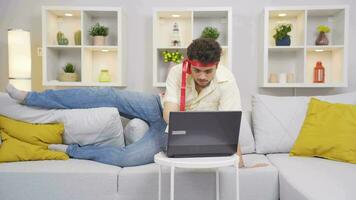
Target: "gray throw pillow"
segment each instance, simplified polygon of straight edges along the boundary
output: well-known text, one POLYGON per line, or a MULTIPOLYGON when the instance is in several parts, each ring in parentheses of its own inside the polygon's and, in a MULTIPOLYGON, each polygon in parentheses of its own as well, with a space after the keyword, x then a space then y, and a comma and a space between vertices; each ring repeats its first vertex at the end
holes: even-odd
POLYGON ((131 120, 130 120, 126 126, 125 125, 124 132, 125 144, 128 145, 133 143, 137 141, 142 138, 149 128, 148 124, 144 121, 140 119, 136 118, 135 118, 131 120))

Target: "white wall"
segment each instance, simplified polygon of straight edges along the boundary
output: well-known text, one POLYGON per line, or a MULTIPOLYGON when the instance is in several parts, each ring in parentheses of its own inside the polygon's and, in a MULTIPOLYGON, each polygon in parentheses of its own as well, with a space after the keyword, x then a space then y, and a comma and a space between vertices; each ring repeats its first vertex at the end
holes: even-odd
POLYGON ((128 76, 128 89, 140 91, 157 92, 158 90, 152 86, 152 8, 154 7, 229 6, 233 7, 233 72, 236 77, 240 90, 244 109, 251 109, 251 96, 255 93, 278 95, 316 95, 340 93, 342 92, 356 90, 356 46, 356 1, 348 0, 241 0, 183 0, 177 1, 155 0, 63 0, 0 0, 0 91, 3 91, 7 83, 8 66, 7 57, 7 29, 12 28, 20 28, 31 31, 32 55, 32 73, 34 90, 40 91, 44 89, 41 85, 41 58, 36 55, 37 48, 41 46, 41 5, 79 6, 116 6, 121 7, 126 15, 127 54, 128 76), (263 9, 266 6, 315 5, 336 5, 338 4, 345 4, 350 6, 350 36, 349 53, 350 57, 349 62, 349 87, 341 89, 264 89, 258 88, 258 70, 261 70, 262 56, 259 49, 262 48, 262 38, 261 33, 263 29, 261 22, 263 9))

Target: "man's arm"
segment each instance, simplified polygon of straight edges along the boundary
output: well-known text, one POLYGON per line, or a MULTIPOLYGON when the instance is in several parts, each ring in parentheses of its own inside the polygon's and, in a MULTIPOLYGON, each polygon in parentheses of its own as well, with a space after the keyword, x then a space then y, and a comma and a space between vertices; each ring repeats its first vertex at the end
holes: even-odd
POLYGON ((165 102, 164 105, 163 113, 163 117, 167 124, 169 123, 169 116, 170 112, 180 111, 179 110, 179 105, 175 103, 169 102, 165 102))

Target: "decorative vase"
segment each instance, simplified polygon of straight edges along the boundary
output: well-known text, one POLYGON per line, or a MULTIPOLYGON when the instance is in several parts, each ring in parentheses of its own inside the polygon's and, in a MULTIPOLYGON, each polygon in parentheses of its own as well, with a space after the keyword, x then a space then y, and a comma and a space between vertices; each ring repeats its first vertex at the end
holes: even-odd
POLYGON ((279 40, 274 41, 276 42, 276 46, 290 46, 291 43, 290 36, 288 35, 283 38, 279 40))
POLYGON ((105 45, 105 36, 94 36, 93 41, 93 45, 97 45, 101 46, 105 45))
POLYGON ((315 45, 328 45, 329 43, 329 41, 327 37, 325 32, 320 32, 315 42, 315 45))
POLYGON ((105 69, 102 69, 99 75, 99 79, 98 77, 99 82, 111 82, 111 77, 109 73, 109 70, 105 69))
POLYGON ((173 26, 173 28, 171 38, 171 45, 174 46, 181 46, 181 40, 179 27, 177 22, 175 22, 173 26))
POLYGON ((79 30, 74 33, 74 37, 75 45, 81 45, 81 31, 79 30))
POLYGON ((68 82, 74 82, 78 80, 78 77, 76 73, 68 73, 62 72, 59 77, 59 81, 68 82))
POLYGON ((322 64, 323 63, 319 61, 316 64, 315 68, 314 66, 314 73, 313 82, 316 83, 324 83, 325 81, 325 69, 322 64))

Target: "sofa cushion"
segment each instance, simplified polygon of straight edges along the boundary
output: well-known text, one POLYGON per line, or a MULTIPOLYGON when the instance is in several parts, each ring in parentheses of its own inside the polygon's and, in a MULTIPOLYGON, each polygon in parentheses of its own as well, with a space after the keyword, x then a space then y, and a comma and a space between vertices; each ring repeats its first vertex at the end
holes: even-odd
POLYGON ((0 163, 3 162, 25 161, 34 160, 64 160, 69 159, 68 155, 62 152, 54 151, 47 150, 47 146, 43 146, 35 145, 17 139, 7 134, 2 130, 0 130, 0 137, 3 141, 0 147, 0 163))
POLYGON ((300 156, 315 156, 335 160, 353 163, 356 164, 356 105, 340 104, 335 104, 313 98, 312 98, 309 104, 308 111, 299 135, 289 155, 300 156))
POLYGON ((128 145, 133 143, 137 141, 142 138, 149 128, 148 124, 144 121, 140 119, 136 118, 134 118, 128 122, 124 129, 125 145, 128 145))
POLYGON ((26 199, 47 200, 51 199, 56 200, 80 199, 91 200, 118 200, 117 184, 118 180, 118 175, 121 168, 91 161, 70 159, 66 161, 31 161, 11 163, 4 163, 0 164, 0 200, 15 200, 26 199))
MULTIPOLYGON (((276 153, 280 152, 285 153, 289 152, 293 145, 298 135, 305 117, 307 109, 307 106, 311 97, 280 97, 264 95, 254 95, 252 102, 253 109, 252 114, 254 134, 256 145, 256 153, 276 153)), ((356 92, 343 94, 327 96, 317 96, 318 99, 335 103, 356 104, 356 92)))
POLYGON ((107 145, 120 147, 124 146, 124 141, 123 130, 119 113, 116 108, 102 108, 80 109, 51 109, 49 110, 26 106, 19 104, 5 93, 0 93, 0 115, 4 115, 15 119, 32 123, 47 123, 60 122, 64 124, 63 142, 66 144, 76 143, 81 145, 94 144, 98 146, 105 146, 107 145))
POLYGON ((318 158, 304 157, 291 157, 287 154, 269 154, 267 156, 274 166, 278 167, 279 174, 280 196, 280 200, 333 200, 337 199, 348 200, 355 199, 356 193, 355 187, 356 183, 356 169, 355 164, 345 163, 318 158))
MULTIPOLYGON (((240 185, 240 200, 278 200, 278 173, 275 167, 270 164, 267 158, 264 155, 250 154, 243 156, 246 165, 251 166, 257 163, 269 163, 267 167, 240 169, 239 175, 240 185)), ((150 164, 142 166, 124 168, 120 173, 119 180, 119 199, 126 200, 135 200, 139 199, 152 200, 158 199, 158 164, 150 164)), ((175 199, 211 200, 215 199, 215 171, 211 169, 202 170, 196 169, 182 169, 178 168, 175 173, 175 199)), ((235 199, 235 169, 232 167, 220 168, 220 200, 226 200, 235 199)), ((162 199, 169 199, 170 183, 170 169, 167 167, 162 167, 162 199)))

